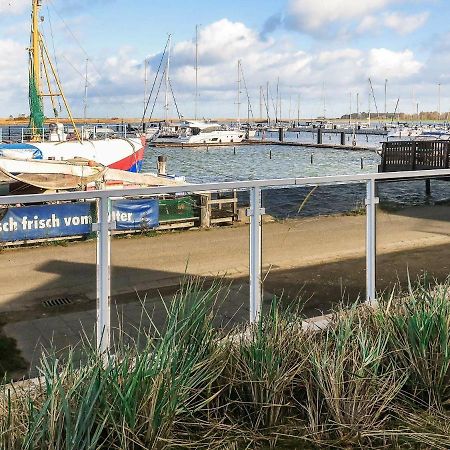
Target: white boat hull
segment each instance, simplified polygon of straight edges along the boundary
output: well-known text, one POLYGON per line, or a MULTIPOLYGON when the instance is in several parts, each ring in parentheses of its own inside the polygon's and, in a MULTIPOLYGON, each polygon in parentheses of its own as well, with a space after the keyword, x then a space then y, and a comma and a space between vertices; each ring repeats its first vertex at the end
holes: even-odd
POLYGON ((0 146, 0 152, 7 156, 12 152, 17 153, 31 154, 29 150, 34 150, 41 153, 40 159, 62 161, 78 158, 94 161, 104 166, 134 172, 138 172, 141 170, 144 153, 145 143, 145 138, 114 138, 95 139, 81 141, 73 140, 58 142, 30 142, 26 144, 4 144, 0 146))
POLYGON ((184 138, 179 139, 181 142, 191 144, 217 144, 234 143, 238 143, 242 142, 245 138, 245 131, 241 130, 238 131, 234 130, 219 130, 209 132, 201 133, 184 138))

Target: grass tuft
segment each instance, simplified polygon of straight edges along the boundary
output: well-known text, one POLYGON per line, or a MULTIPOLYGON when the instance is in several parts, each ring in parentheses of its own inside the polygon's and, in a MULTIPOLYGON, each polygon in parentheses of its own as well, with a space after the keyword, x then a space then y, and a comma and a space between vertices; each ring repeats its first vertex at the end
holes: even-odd
POLYGON ((225 330, 214 328, 214 313, 224 288, 219 281, 208 287, 200 280, 187 278, 173 299, 166 305, 167 319, 163 329, 142 330, 138 341, 119 340, 107 363, 87 343, 82 350, 84 363, 79 365, 80 348, 74 349, 62 361, 53 353, 43 354, 40 366, 40 379, 35 382, 0 385, 0 449, 5 450, 76 450, 113 449, 132 450, 178 448, 188 449, 295 448, 366 448, 445 449, 450 447, 450 379, 450 284, 439 285, 427 279, 409 288, 408 292, 381 299, 377 309, 357 305, 336 311, 326 328, 319 330, 303 327, 300 313, 281 309, 276 298, 255 324, 225 330))

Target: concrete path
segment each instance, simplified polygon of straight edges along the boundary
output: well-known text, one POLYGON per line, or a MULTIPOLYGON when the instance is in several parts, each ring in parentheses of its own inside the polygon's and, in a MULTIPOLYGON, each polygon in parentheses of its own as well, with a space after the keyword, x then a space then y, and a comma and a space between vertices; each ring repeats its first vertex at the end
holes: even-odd
MULTIPOLYGON (((152 237, 137 237, 114 239, 112 243, 112 291, 115 295, 127 292, 139 291, 177 285, 185 273, 207 277, 226 276, 230 278, 248 277, 248 226, 239 226, 181 232, 159 235, 152 237)), ((0 313, 25 310, 36 307, 45 299, 66 296, 93 301, 96 295, 96 243, 92 241, 71 243, 66 246, 53 246, 19 249, 5 249, 0 252, 0 313)), ((332 262, 363 257, 365 250, 365 216, 331 216, 269 223, 263 225, 263 264, 265 271, 273 272, 280 269, 304 268, 332 262)), ((405 250, 450 244, 450 208, 445 206, 408 209, 396 214, 379 213, 377 244, 379 253, 384 254, 405 250)))
MULTIPOLYGON (((233 281, 232 291, 219 310, 218 325, 230 322, 236 323, 248 319, 248 226, 238 226, 164 234, 151 237, 120 238, 112 240, 112 281, 113 301, 118 305, 112 310, 113 324, 116 330, 122 316, 126 334, 135 338, 142 311, 136 292, 150 295, 147 305, 155 322, 161 325, 164 321, 164 309, 158 294, 159 290, 168 300, 185 273, 213 279, 219 275, 233 281)), ((0 319, 7 322, 3 329, 4 333, 16 339, 24 357, 34 367, 42 348, 54 347, 59 351, 80 341, 80 336, 93 336, 95 319, 95 242, 79 242, 66 245, 19 249, 3 249, 0 253, 0 319), (42 301, 65 296, 72 300, 72 305, 54 310, 42 307, 42 301)), ((265 223, 263 227, 263 245, 264 287, 267 301, 274 293, 296 299, 300 290, 306 306, 306 315, 313 316, 325 312, 346 295, 352 302, 364 291, 365 275, 365 216, 333 216, 265 223)), ((410 272, 411 277, 426 271, 440 279, 445 279, 450 273, 450 208, 445 206, 406 209, 394 214, 378 214, 378 250, 377 287, 382 290, 410 272)), ((144 314, 142 324, 147 328, 149 323, 144 314)))
MULTIPOLYGON (((15 339, 23 357, 29 364, 31 376, 37 376, 38 372, 36 368, 43 352, 48 353, 54 353, 63 359, 70 349, 73 353, 73 360, 75 364, 83 361, 83 346, 95 344, 96 336, 95 328, 96 318, 96 310, 85 310, 14 322, 5 325, 3 329, 4 333, 15 339)), ((112 335, 114 344, 136 342, 138 338, 142 340, 147 335, 155 335, 155 326, 159 331, 163 328, 166 317, 166 311, 165 306, 172 300, 171 295, 166 297, 144 298, 139 301, 119 305, 112 304, 111 321, 112 335)), ((249 314, 248 301, 249 292, 248 285, 237 285, 229 287, 223 287, 217 299, 216 314, 214 322, 215 326, 222 328, 248 321, 249 314)), ((264 293, 263 302, 268 303, 272 297, 270 293, 264 293)))

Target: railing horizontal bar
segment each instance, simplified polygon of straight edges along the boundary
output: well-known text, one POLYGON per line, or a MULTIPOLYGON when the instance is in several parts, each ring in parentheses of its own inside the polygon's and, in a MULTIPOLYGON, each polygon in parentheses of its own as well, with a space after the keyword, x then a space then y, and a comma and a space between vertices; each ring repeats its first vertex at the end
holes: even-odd
POLYGON ((0 200, 0 204, 4 205, 20 203, 36 203, 50 201, 87 200, 101 198, 117 198, 143 196, 151 196, 163 194, 189 193, 212 192, 225 190, 259 188, 305 186, 318 185, 363 183, 369 181, 429 178, 438 177, 450 177, 450 169, 437 169, 431 170, 377 173, 315 177, 275 179, 256 180, 179 185, 175 186, 164 186, 144 188, 84 191, 44 194, 37 194, 2 196, 0 200))

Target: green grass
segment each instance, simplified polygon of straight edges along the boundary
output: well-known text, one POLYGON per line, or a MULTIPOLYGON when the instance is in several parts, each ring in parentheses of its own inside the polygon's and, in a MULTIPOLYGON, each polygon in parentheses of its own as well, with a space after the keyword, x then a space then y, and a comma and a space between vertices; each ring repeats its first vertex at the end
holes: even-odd
POLYGON ((74 355, 69 354, 64 363, 52 354, 43 355, 40 366, 41 382, 32 386, 4 384, 0 390, 0 446, 1 450, 36 449, 87 450, 188 448, 203 449, 285 448, 366 448, 445 449, 450 447, 449 387, 450 347, 450 287, 422 281, 407 292, 381 299, 378 309, 355 305, 335 312, 327 328, 317 331, 302 328, 300 313, 282 310, 276 298, 257 323, 224 331, 213 327, 214 315, 219 297, 223 301, 223 288, 218 282, 207 288, 200 280, 187 279, 167 307, 167 318, 164 328, 144 330, 134 343, 119 342, 105 364, 104 359, 88 346, 84 349, 86 361, 81 368, 74 365, 74 355))

